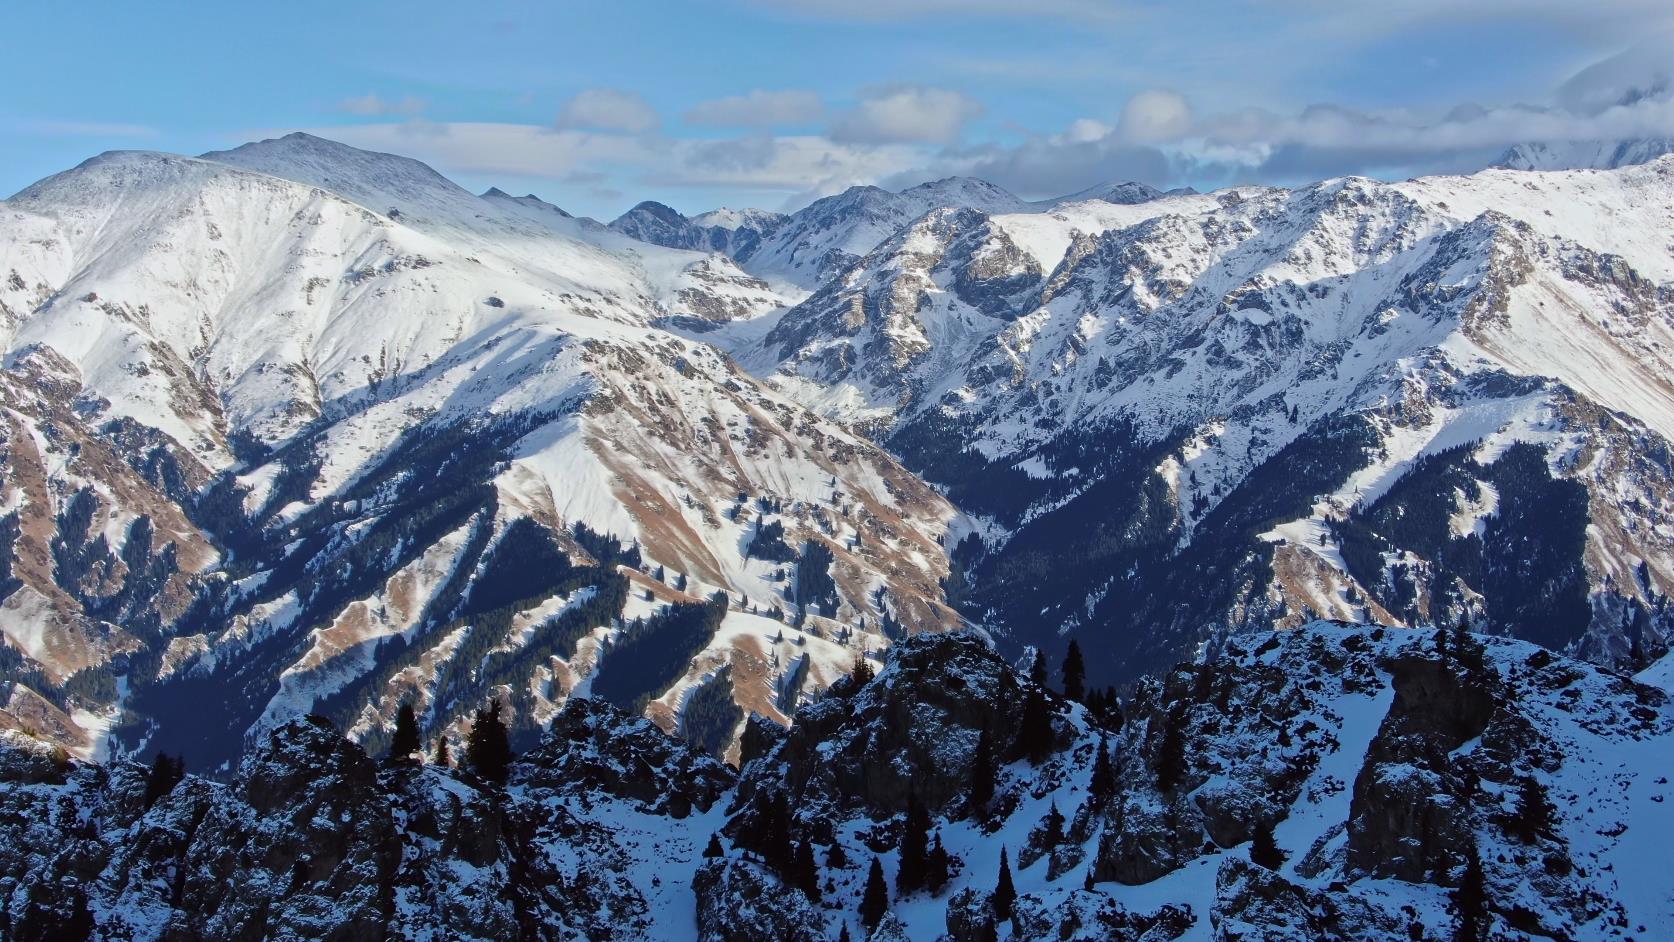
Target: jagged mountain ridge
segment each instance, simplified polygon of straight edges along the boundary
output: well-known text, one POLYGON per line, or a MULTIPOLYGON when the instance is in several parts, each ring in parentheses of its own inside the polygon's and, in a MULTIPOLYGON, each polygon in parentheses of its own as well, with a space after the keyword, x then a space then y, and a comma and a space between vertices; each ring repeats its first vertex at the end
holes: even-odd
POLYGON ((1674 161, 1608 172, 1495 172, 1386 184, 1352 178, 1291 190, 1257 188, 1164 197, 1125 207, 1093 202, 1016 215, 944 208, 921 217, 763 329, 735 333, 738 360, 811 406, 871 433, 988 526, 956 562, 967 571, 966 611, 1016 642, 1038 642, 1065 630, 1082 637, 1109 676, 1131 677, 1223 632, 1325 616, 1417 624, 1474 616, 1486 626, 1599 658, 1644 661, 1666 649, 1673 545, 1665 528, 1674 410, 1667 376, 1674 254, 1650 233, 1674 229, 1674 161), (1419 459, 1452 463, 1455 478, 1441 495, 1413 493, 1419 459), (1542 548, 1528 564, 1495 555, 1502 540, 1530 540, 1542 548), (1546 500, 1579 509, 1571 516, 1518 510, 1546 500), (1533 579, 1549 605, 1524 604, 1518 584, 1533 579), (1496 495, 1513 480, 1523 493, 1500 514, 1496 495), (1516 443, 1536 446, 1545 467, 1532 466, 1516 443))
POLYGON ((1518 145, 1507 150, 1493 166, 1499 168, 1518 170, 1543 171, 1581 169, 1611 170, 1647 163, 1674 151, 1674 139, 1641 139, 1626 141, 1580 141, 1564 143, 1542 143, 1518 145))
POLYGON ((664 626, 700 625, 684 661, 619 672, 616 689, 672 732, 682 728, 688 694, 711 705, 703 734, 723 749, 742 718, 712 708, 733 699, 775 717, 900 625, 931 629, 959 622, 941 599, 939 541, 958 513, 874 445, 772 393, 709 347, 659 329, 667 319, 751 316, 782 299, 720 255, 665 250, 537 207, 472 196, 419 163, 294 134, 201 159, 149 153, 110 153, 29 188, 0 207, 8 406, 8 590, 1 608, 9 717, 93 755, 108 743, 183 751, 202 769, 237 754, 243 739, 316 707, 362 738, 385 736, 398 699, 420 700, 428 730, 444 731, 493 688, 515 700, 522 735, 533 735, 574 687, 586 687, 611 648, 664 626), (706 598, 719 590, 731 603, 716 621, 699 616, 706 598))
POLYGON ((907 224, 935 209, 970 208, 992 213, 1044 211, 1065 203, 1096 201, 1123 204, 1146 202, 1164 194, 1143 184, 1129 182, 1098 185, 1063 198, 1028 202, 993 184, 971 177, 949 177, 893 192, 876 186, 854 186, 787 215, 755 210, 720 210, 688 218, 666 205, 650 202, 639 204, 610 224, 611 228, 642 241, 672 247, 724 252, 753 274, 810 290, 836 275, 907 224))
POLYGON ((189 777, 149 800, 146 769, 126 762, 86 765, 13 733, 0 733, 0 879, 7 889, 0 927, 19 940, 76 931, 128 938, 323 937, 689 939, 759 942, 861 937, 862 888, 874 857, 886 877, 887 911, 872 938, 973 942, 998 932, 1019 941, 1453 938, 1474 860, 1483 883, 1474 908, 1494 938, 1652 939, 1674 922, 1655 859, 1670 816, 1664 762, 1674 730, 1667 692, 1519 642, 1424 630, 1317 624, 1248 640, 1140 686, 1121 712, 1093 711, 1037 686, 971 634, 919 635, 894 648, 879 676, 804 705, 792 730, 757 742, 740 776, 610 706, 572 699, 539 747, 517 758, 503 789, 464 771, 370 759, 318 719, 288 722, 256 745, 227 786, 189 777), (950 854, 945 883, 916 889, 899 885, 915 802, 935 846, 950 854), (1033 703, 1052 732, 1033 760, 1011 742, 1033 703), (984 729, 993 752, 992 796, 975 805, 971 796, 984 729), (1016 895, 1007 919, 992 896, 1004 847, 1016 895), (1272 834, 1271 853, 1257 852, 1258 831, 1272 834))
MULTIPOLYGON (((659 248, 530 198, 469 194, 418 163, 293 134, 200 159, 115 153, 32 187, 6 205, 8 361, 67 391, 80 439, 123 430, 118 456, 156 495, 52 470, 35 528, 14 538, 27 590, 9 596, 7 667, 15 707, 90 749, 126 674, 75 671, 132 655, 180 689, 154 711, 183 711, 207 688, 255 731, 316 705, 375 743, 400 696, 419 696, 459 658, 557 645, 560 656, 513 670, 530 736, 632 621, 724 588, 737 594, 712 639, 647 710, 665 729, 684 730, 688 696, 784 717, 783 684, 827 682, 852 654, 902 627, 956 624, 943 592, 1013 646, 1083 636, 1101 678, 1132 678, 1224 633, 1330 615, 1413 624, 1460 618, 1609 662, 1644 662, 1666 645, 1669 534, 1656 521, 1667 496, 1666 250, 1638 234, 1670 227, 1666 161, 1611 173, 1492 173, 1387 184, 1358 180, 1202 195, 1117 186, 1098 198, 1025 203, 980 181, 953 179, 896 194, 863 188, 814 204, 783 231, 782 257, 847 265, 801 302, 722 255, 659 248), (515 597, 471 587, 504 578, 522 553, 575 564, 515 597), (155 495, 176 504, 178 547, 127 539, 155 495), (807 613, 822 635, 784 637, 773 610, 807 613), (944 490, 948 501, 854 432, 867 432, 944 490), (693 338, 725 346, 772 391, 693 338), (374 710, 353 715, 366 684, 383 685, 374 710), (621 612, 570 637, 625 591, 621 612), (423 505, 419 537, 400 519, 423 505)), ((452 723, 487 686, 479 668, 444 698, 437 724, 452 723)), ((731 231, 789 223, 764 214, 717 212, 694 223, 731 231)))

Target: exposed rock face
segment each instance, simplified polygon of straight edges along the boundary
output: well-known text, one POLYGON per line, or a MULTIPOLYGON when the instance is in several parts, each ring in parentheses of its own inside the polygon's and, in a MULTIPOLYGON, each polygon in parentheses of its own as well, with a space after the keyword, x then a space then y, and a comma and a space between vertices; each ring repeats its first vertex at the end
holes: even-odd
MULTIPOLYGON (((1007 847, 1018 894, 1010 924, 1025 939, 1175 938, 1197 924, 1221 939, 1373 939, 1446 936, 1454 923, 1448 901, 1470 855, 1484 861, 1491 922, 1502 932, 1628 938, 1639 924, 1674 924, 1650 883, 1613 877, 1642 851, 1615 825, 1603 826, 1594 805, 1612 788, 1610 816, 1635 829, 1665 818, 1655 757, 1674 737, 1667 695, 1524 644, 1448 633, 1447 655, 1437 654, 1435 631, 1318 625, 1270 636, 1254 649, 1235 642, 1138 690, 1119 729, 1102 728, 1081 706, 1057 702, 1055 752, 1037 765, 1002 758, 988 811, 971 816, 962 798, 941 798, 969 787, 975 736, 984 721, 1015 725, 1030 687, 973 637, 919 638, 897 646, 890 666, 858 690, 839 683, 828 698, 803 708, 789 735, 746 769, 726 833, 752 863, 754 880, 784 880, 784 894, 797 894, 795 874, 769 864, 775 840, 815 845, 820 860, 837 850, 848 866, 820 869, 826 933, 859 901, 867 863, 877 853, 891 876, 899 865, 907 789, 941 813, 931 825, 956 862, 947 888, 890 891, 911 938, 986 939, 998 844, 1007 847), (1268 828, 1276 835, 1278 869, 1250 861, 1251 839, 1268 828), (1093 767, 1101 739, 1114 766, 1108 794, 1092 793, 1093 767), (946 899, 944 919, 932 927, 915 921, 933 899, 946 899), (1523 791, 1550 797, 1550 821, 1524 807, 1523 791), (889 734, 890 723, 933 730, 925 741, 889 734), (866 772, 857 758, 868 750, 890 758, 866 772), (786 837, 771 837, 782 801, 786 837), (1046 826, 1053 807, 1062 814, 1058 832, 1046 826)), ((700 907, 716 907, 707 882, 698 891, 700 907)))
POLYGON ((645 812, 683 818, 695 811, 706 812, 731 789, 734 777, 731 770, 714 759, 690 749, 650 723, 596 699, 572 699, 556 717, 540 747, 525 756, 519 780, 532 791, 574 795, 605 794, 628 801, 645 812))
POLYGON ((487 786, 469 775, 406 762, 378 763, 326 725, 302 720, 277 728, 226 787, 190 776, 150 808, 143 807, 146 771, 134 765, 76 765, 11 740, 0 750, 6 851, 0 854, 0 926, 9 938, 82 938, 96 926, 99 938, 308 939, 466 938, 641 939, 654 937, 652 903, 664 889, 637 867, 663 854, 664 865, 690 866, 702 834, 678 823, 695 807, 707 808, 731 780, 722 767, 640 722, 582 706, 567 731, 587 730, 605 715, 623 726, 618 735, 550 743, 518 761, 510 790, 487 786), (638 826, 648 845, 638 858, 626 842, 638 826), (635 799, 656 790, 668 793, 657 800, 635 799), (614 806, 609 825, 594 818, 614 806))
POLYGON ((1641 669, 1674 639, 1674 542, 1661 527, 1674 489, 1674 388, 1667 380, 1674 321, 1666 240, 1628 234, 1665 231, 1674 197, 1674 158, 1613 171, 1542 175, 1497 171, 1388 184, 1353 177, 1296 188, 1160 195, 1136 205, 1068 202, 1047 213, 943 208, 911 221, 827 280, 738 355, 794 395, 884 440, 903 461, 994 527, 958 549, 962 609, 1012 644, 1054 643, 1062 630, 1081 638, 1101 679, 1129 681, 1164 668, 1215 635, 1333 618, 1408 626, 1472 623, 1622 669, 1641 669), (1612 225, 1593 226, 1577 206, 1610 207, 1612 225))
POLYGON ((759 316, 789 300, 723 255, 650 246, 532 200, 469 194, 419 162, 297 134, 196 158, 141 152, 108 153, 28 188, 0 208, 0 317, 5 329, 0 395, 0 725, 49 736, 85 759, 144 745, 186 755, 192 768, 230 777, 243 751, 280 723, 315 710, 379 753, 402 701, 418 707, 426 738, 451 737, 490 694, 505 701, 520 738, 530 742, 636 621, 725 592, 734 605, 724 638, 643 679, 644 708, 662 725, 679 726, 686 688, 737 657, 736 704, 747 709, 783 679, 773 636, 794 621, 823 648, 805 677, 816 690, 858 651, 885 645, 880 616, 916 630, 959 625, 939 586, 947 565, 939 544, 958 511, 875 444, 773 392, 708 345, 665 327, 759 316), (791 559, 831 585, 815 608, 777 563, 748 555, 748 536, 769 523, 784 533, 791 559))
POLYGON ((0 934, 16 939, 483 938, 817 942, 835 937, 978 942, 997 934, 1031 942, 1167 941, 1193 934, 1230 942, 1449 938, 1458 919, 1449 901, 1477 860, 1492 938, 1650 939, 1674 923, 1664 875, 1652 865, 1674 819, 1665 799, 1674 711, 1665 692, 1519 642, 1425 631, 1319 624, 1273 635, 1252 650, 1233 643, 1136 691, 1123 722, 1041 691, 970 634, 910 637, 870 682, 844 681, 802 711, 788 735, 760 738, 739 782, 714 760, 605 705, 574 699, 555 720, 550 738, 514 762, 508 787, 411 761, 377 762, 317 719, 279 725, 225 785, 190 776, 148 805, 148 771, 126 762, 92 766, 16 731, 0 731, 0 934), (1033 762, 994 739, 992 799, 969 801, 978 731, 1023 729, 1043 697, 1053 738, 1033 762), (862 932, 859 907, 875 860, 888 903, 874 933, 862 932), (1015 900, 994 896, 1003 848, 1015 900), (907 851, 917 827, 926 864, 915 872, 907 851))
POLYGON ((827 937, 823 929, 825 918, 799 891, 787 889, 778 878, 752 862, 718 860, 705 863, 694 876, 692 887, 697 899, 697 921, 700 938, 714 942, 756 942, 760 940, 783 940, 787 942, 823 942, 827 937))
POLYGON ((889 815, 905 810, 910 792, 932 810, 954 804, 964 792, 977 739, 985 727, 991 731, 998 756, 1010 751, 1029 685, 976 636, 961 634, 942 639, 921 634, 899 643, 887 671, 852 694, 832 696, 803 708, 769 762, 752 767, 743 785, 743 795, 785 791, 803 807, 829 805, 833 811, 889 815))

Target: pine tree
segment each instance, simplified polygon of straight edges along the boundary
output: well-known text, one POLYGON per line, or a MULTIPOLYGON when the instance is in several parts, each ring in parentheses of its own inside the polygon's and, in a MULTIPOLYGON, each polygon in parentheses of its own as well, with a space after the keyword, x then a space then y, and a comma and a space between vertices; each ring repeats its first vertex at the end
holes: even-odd
POLYGON ((951 879, 953 874, 953 858, 943 845, 938 831, 934 836, 926 858, 926 868, 925 885, 932 894, 939 893, 951 879))
POLYGON ((1012 752, 1014 758, 1027 758, 1032 765, 1037 765, 1053 753, 1055 737, 1049 703, 1040 687, 1026 693, 1025 707, 1012 752))
POLYGON ((436 765, 443 768, 451 767, 452 759, 447 740, 445 735, 441 735, 438 739, 432 762, 436 765))
POLYGON ((708 843, 703 853, 704 859, 713 859, 720 858, 725 856, 725 851, 719 840, 717 833, 712 833, 708 843))
POLYGON ((1054 848, 1061 844, 1064 838, 1065 819, 1058 809, 1055 800, 1049 805, 1049 810, 1043 821, 1043 840, 1045 848, 1054 848))
POLYGON ((1454 936, 1455 942, 1480 942, 1485 938, 1488 921, 1486 887, 1480 857, 1474 846, 1468 854, 1465 870, 1458 887, 1452 894, 1457 921, 1454 936))
POLYGON ((755 835, 758 848, 769 867, 781 875, 789 874, 795 864, 791 817, 787 801, 783 795, 772 795, 764 804, 755 835))
POLYGON ((1101 735, 1094 763, 1089 786, 1091 796, 1095 805, 1102 805, 1115 795, 1115 780, 1106 739, 1101 735))
POLYGON ((1002 845, 999 874, 995 889, 990 896, 990 905, 997 919, 1009 919, 1012 914, 1012 908, 1016 898, 1016 894, 1010 869, 1007 849, 1002 845))
POLYGON ((1038 687, 1044 688, 1047 684, 1048 670, 1044 652, 1036 648, 1033 655, 1029 673, 1031 682, 1038 687))
POLYGON ((817 903, 820 899, 819 874, 811 844, 804 841, 797 845, 794 857, 795 861, 793 870, 794 882, 808 897, 812 901, 817 903))
POLYGON ((145 794, 143 799, 144 807, 149 808, 163 797, 170 793, 179 782, 183 780, 185 767, 183 758, 175 759, 160 751, 155 757, 147 776, 145 794))
POLYGON ((477 711, 467 740, 466 761, 471 770, 479 777, 486 781, 502 785, 508 780, 512 756, 507 728, 501 717, 501 706, 498 700, 490 700, 487 708, 477 711))
POLYGON ((853 689, 857 691, 871 681, 874 677, 875 673, 864 653, 857 653, 851 673, 853 684, 853 689))
POLYGON ((925 886, 929 840, 930 818, 925 808, 918 800, 915 793, 910 791, 902 836, 899 846, 897 880, 898 892, 904 896, 925 886))
POLYGON ((1081 650, 1077 641, 1072 639, 1069 643, 1062 667, 1064 696, 1071 701, 1082 702, 1085 696, 1085 666, 1081 650))
POLYGON ((851 942, 851 937, 847 923, 845 922, 841 927, 837 942, 851 942))
POLYGON ((1154 759, 1153 769, 1159 790, 1170 791, 1183 779, 1186 765, 1183 728, 1185 720, 1183 708, 1176 706, 1166 715, 1161 741, 1154 759))
POLYGON ((861 924, 868 930, 875 928, 888 910, 889 904, 888 892, 880 859, 874 856, 868 875, 860 910, 861 924))
POLYGON ((682 572, 676 578, 675 585, 675 589, 680 592, 686 592, 688 585, 688 580, 686 574, 682 572))
POLYGON ((971 769, 967 797, 968 811, 974 816, 984 813, 993 797, 996 781, 996 771, 989 728, 986 722, 980 731, 971 769))
POLYGON ((420 742, 415 713, 410 703, 403 702, 398 710, 394 732, 391 739, 390 758, 404 759, 419 751, 420 742))
POLYGON ((1251 862, 1270 870, 1278 871, 1285 861, 1285 856, 1275 843, 1273 824, 1265 822, 1257 826, 1252 837, 1249 855, 1251 862))
POLYGON ((1125 715, 1114 688, 1107 688, 1105 695, 1105 708, 1104 713, 1105 725, 1113 731, 1121 731, 1125 724, 1125 715))
POLYGON ((1508 832, 1524 843, 1533 843, 1539 839, 1551 836, 1555 823, 1555 810, 1543 786, 1532 776, 1523 776, 1518 783, 1515 811, 1506 822, 1508 832))
POLYGON ((833 841, 827 853, 827 867, 836 870, 847 869, 849 861, 840 841, 833 841))

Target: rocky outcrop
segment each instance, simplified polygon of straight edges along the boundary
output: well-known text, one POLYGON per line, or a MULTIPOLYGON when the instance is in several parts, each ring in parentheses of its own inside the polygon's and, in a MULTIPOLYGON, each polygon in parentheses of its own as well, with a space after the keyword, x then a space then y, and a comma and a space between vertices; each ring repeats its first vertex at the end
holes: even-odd
POLYGON ((630 802, 641 811, 683 819, 694 811, 706 812, 732 788, 734 775, 725 765, 671 738, 645 719, 630 714, 602 700, 579 698, 570 700, 554 720, 539 748, 525 755, 517 781, 536 793, 578 795, 604 793, 630 802))
POLYGON ((409 760, 376 762, 317 717, 277 726, 224 785, 189 775, 160 796, 138 764, 90 765, 16 731, 0 731, 0 933, 9 939, 476 938, 647 940, 695 934, 705 942, 818 942, 836 937, 983 942, 997 935, 1031 942, 1162 941, 1193 935, 1229 942, 1451 938, 1468 898, 1494 938, 1646 939, 1674 924, 1660 872, 1649 866, 1673 821, 1666 770, 1674 717, 1667 693, 1519 642, 1442 632, 1321 624, 1230 642, 1136 690, 1119 716, 1043 692, 972 634, 914 636, 897 645, 877 676, 848 678, 802 709, 788 733, 749 737, 753 754, 738 780, 711 758, 606 705, 576 699, 554 721, 550 738, 514 761, 507 786, 409 760), (1035 749, 1007 746, 1044 711, 1051 734, 1035 749), (994 748, 980 762, 982 729, 994 748))
MULTIPOLYGON (((387 939, 418 938, 644 939, 654 936, 651 903, 661 886, 626 845, 633 828, 660 836, 661 863, 683 866, 682 853, 695 859, 699 832, 684 834, 678 819, 715 801, 730 780, 714 762, 651 730, 660 742, 652 748, 631 722, 603 741, 550 743, 518 760, 509 790, 486 784, 466 773, 408 762, 376 762, 326 724, 314 718, 278 727, 227 786, 190 776, 146 808, 147 772, 134 764, 85 765, 12 737, 0 744, 0 926, 7 938, 387 939), (651 788, 667 789, 667 801, 642 800, 651 788), (601 803, 623 799, 605 824, 601 803)), ((601 714, 580 710, 568 730, 588 730, 601 714)))
MULTIPOLYGON (((829 697, 802 708, 769 762, 750 769, 741 787, 742 800, 747 804, 757 795, 786 794, 803 807, 886 816, 904 811, 912 794, 934 812, 957 804, 966 789, 979 737, 989 729, 995 754, 1002 757, 1013 749, 1028 696, 1035 689, 975 634, 913 635, 895 647, 887 669, 859 689, 841 682, 829 697)), ((1067 743, 1069 726, 1055 724, 1055 737, 1067 743)))

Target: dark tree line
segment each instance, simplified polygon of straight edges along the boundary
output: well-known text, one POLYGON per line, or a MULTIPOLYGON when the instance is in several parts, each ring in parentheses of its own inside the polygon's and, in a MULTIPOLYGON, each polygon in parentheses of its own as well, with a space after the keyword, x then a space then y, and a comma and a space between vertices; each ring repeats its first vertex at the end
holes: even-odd
POLYGON ((725 593, 717 593, 707 604, 672 604, 648 618, 633 624, 610 649, 594 676, 593 695, 636 714, 683 675, 690 665, 691 659, 713 639, 728 609, 725 593))

